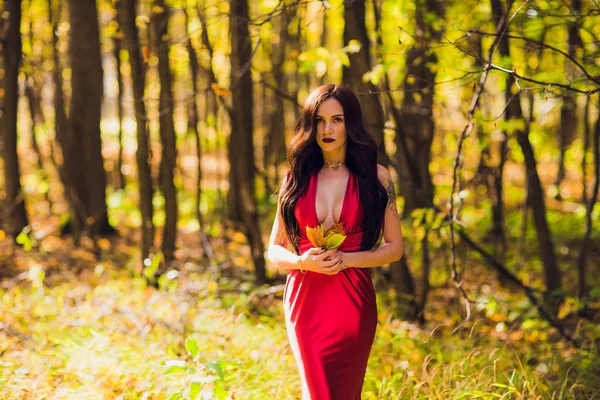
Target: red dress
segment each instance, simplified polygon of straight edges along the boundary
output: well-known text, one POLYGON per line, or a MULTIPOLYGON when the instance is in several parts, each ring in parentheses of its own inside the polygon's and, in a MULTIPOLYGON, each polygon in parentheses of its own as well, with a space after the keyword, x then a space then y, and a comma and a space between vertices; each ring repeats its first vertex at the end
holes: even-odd
MULTIPOLYGON (((327 275, 309 271, 289 270, 284 293, 284 307, 288 336, 302 381, 303 400, 352 400, 361 398, 361 392, 370 351, 374 340, 377 322, 377 311, 376 298, 369 269, 349 267, 335 275, 327 275)), ((344 198, 339 222, 344 225, 347 237, 339 249, 344 252, 360 251, 362 236, 363 209, 360 201, 356 176, 351 173, 344 198)), ((308 190, 296 205, 295 212, 300 228, 299 248, 301 254, 313 246, 306 236, 305 226, 316 227, 319 223, 316 212, 316 195, 318 172, 310 178, 308 190)))

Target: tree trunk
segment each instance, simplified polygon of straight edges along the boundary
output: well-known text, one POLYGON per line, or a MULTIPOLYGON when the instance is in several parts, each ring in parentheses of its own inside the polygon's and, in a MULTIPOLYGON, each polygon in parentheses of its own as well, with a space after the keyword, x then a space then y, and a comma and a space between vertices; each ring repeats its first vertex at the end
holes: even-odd
POLYGON ((124 91, 123 80, 121 72, 121 59, 120 55, 122 47, 122 42, 123 34, 119 25, 113 39, 113 54, 115 61, 115 74, 118 88, 117 101, 118 134, 119 149, 118 150, 117 169, 116 174, 118 178, 118 181, 114 188, 124 190, 126 184, 125 177, 123 173, 123 128, 122 124, 123 118, 123 93, 124 91))
MULTIPOLYGON (((555 198, 558 200, 562 199, 560 192, 560 187, 565 175, 565 155, 567 148, 572 142, 577 135, 578 126, 576 97, 569 94, 562 95, 563 101, 560 114, 561 118, 558 135, 559 135, 559 155, 558 170, 555 184, 557 192, 555 198)), ((568 55, 576 59, 577 57, 577 50, 582 46, 582 42, 579 32, 579 22, 571 20, 568 24, 568 55)), ((565 60, 565 77, 568 81, 572 81, 576 77, 574 64, 569 60, 565 60)), ((573 0, 570 12, 573 15, 581 15, 582 7, 582 0, 573 0)))
POLYGON ((436 73, 430 66, 437 64, 437 57, 423 42, 440 39, 441 33, 433 29, 431 20, 442 18, 444 14, 443 3, 435 0, 427 0, 423 3, 417 2, 415 15, 417 36, 406 58, 406 71, 403 84, 404 95, 396 123, 396 139, 397 149, 396 156, 400 175, 400 193, 405 199, 405 213, 409 213, 418 208, 431 207, 433 203, 434 189, 429 169, 431 150, 435 129, 433 114, 433 107, 434 85, 436 73))
POLYGON ((598 193, 600 186, 600 111, 596 121, 593 137, 593 142, 594 178, 594 186, 593 186, 590 199, 586 202, 586 231, 580 246, 578 260, 577 258, 578 278, 578 295, 580 299, 583 299, 588 293, 585 274, 585 263, 588 246, 592 232, 592 224, 593 226, 592 213, 593 209, 598 197, 598 193))
MULTIPOLYGON (((36 128, 41 122, 41 103, 39 95, 35 91, 33 79, 35 78, 25 75, 24 79, 25 95, 28 101, 32 123, 31 136, 31 144, 37 158, 37 166, 41 174, 40 178, 45 187, 44 196, 47 202, 48 202, 49 210, 52 210, 52 202, 49 195, 50 180, 46 170, 44 167, 44 163, 43 156, 38 143, 36 132, 36 128)), ((30 35, 33 29, 30 26, 30 35)))
MULTIPOLYGON (((546 213, 543 189, 537 171, 537 164, 535 158, 534 151, 528 136, 530 124, 526 123, 526 128, 516 130, 516 138, 524 156, 529 198, 539 242, 540 256, 542 260, 544 277, 547 291, 545 295, 545 301, 551 311, 556 311, 561 299, 561 273, 557 262, 550 230, 546 218, 546 213)), ((524 119, 520 101, 520 92, 517 92, 507 106, 506 111, 506 121, 524 119)), ((500 19, 504 14, 500 0, 491 0, 492 10, 496 24, 500 23, 500 19)), ((500 54, 504 57, 510 57, 510 51, 508 38, 504 37, 499 45, 500 54)), ((506 82, 506 97, 515 82, 513 76, 509 75, 506 82)), ((512 6, 512 0, 508 6, 512 6)), ((508 102, 510 98, 504 99, 508 102)))
MULTIPOLYGON (((285 115, 285 111, 282 97, 276 94, 273 97, 267 141, 264 147, 265 168, 274 167, 275 179, 275 184, 280 181, 277 173, 279 165, 286 161, 287 153, 286 154, 285 115)), ((283 72, 283 65, 285 61, 286 51, 286 44, 288 40, 288 30, 287 30, 289 19, 287 12, 284 10, 279 21, 279 44, 272 46, 274 50, 272 70, 273 84, 279 89, 285 90, 286 85, 285 76, 283 72)))
MULTIPOLYGON (((418 313, 416 301, 416 296, 414 280, 409 268, 407 257, 402 257, 401 259, 390 264, 390 268, 393 284, 396 291, 396 311, 401 318, 406 319, 414 319, 418 313)), ((377 39, 376 43, 380 51, 383 47, 381 24, 381 6, 377 0, 373 1, 374 8, 375 24, 377 35, 377 39)), ((386 72, 383 80, 384 90, 386 90, 394 118, 399 126, 400 123, 400 115, 389 89, 389 80, 386 72)))
POLYGON ((370 53, 370 45, 365 23, 365 1, 353 1, 345 3, 344 12, 344 17, 345 23, 343 37, 344 45, 348 45, 351 40, 356 40, 360 42, 361 46, 359 53, 349 54, 350 66, 343 68, 343 76, 342 80, 344 84, 348 84, 357 95, 361 104, 364 124, 368 132, 378 141, 379 149, 378 162, 387 167, 389 163, 389 158, 385 150, 384 136, 383 133, 385 120, 382 106, 378 95, 372 94, 359 94, 359 92, 365 93, 372 91, 376 93, 377 89, 371 82, 363 83, 362 76, 366 73, 371 70, 370 53))
POLYGON ((151 19, 153 34, 153 47, 157 53, 160 84, 160 120, 160 137, 162 145, 162 152, 159 177, 159 187, 165 199, 165 209, 166 219, 163 234, 162 251, 167 264, 171 262, 174 256, 178 216, 177 195, 174 180, 174 170, 176 166, 176 139, 173 118, 174 105, 172 91, 172 80, 169 61, 168 25, 170 14, 169 9, 165 4, 164 0, 155 0, 151 19))
POLYGON ((62 71, 63 71, 58 51, 58 38, 57 33, 58 27, 61 17, 61 3, 57 2, 56 17, 54 17, 54 9, 52 0, 48 0, 48 16, 52 29, 51 40, 52 44, 51 48, 54 65, 52 76, 53 76, 54 90, 53 104, 55 115, 54 122, 55 138, 59 145, 62 153, 62 163, 59 163, 53 155, 53 160, 56 164, 59 176, 63 186, 65 197, 69 205, 70 216, 69 221, 63 228, 64 232, 69 230, 72 235, 75 246, 79 246, 80 242, 82 214, 85 212, 81 211, 82 205, 79 200, 73 184, 70 181, 71 177, 68 172, 76 168, 70 164, 76 162, 81 153, 80 151, 75 151, 72 157, 65 156, 64 153, 70 151, 71 144, 70 139, 68 119, 66 114, 63 87, 62 71))
POLYGON ((143 62, 138 30, 135 22, 136 16, 135 0, 116 0, 115 4, 118 11, 119 23, 125 34, 125 41, 129 56, 129 62, 131 66, 131 75, 133 83, 133 90, 136 118, 138 147, 136 153, 136 160, 138 171, 138 178, 140 202, 140 208, 142 219, 142 241, 141 245, 142 259, 147 258, 153 245, 154 229, 152 218, 153 214, 152 198, 153 194, 151 172, 149 162, 150 158, 149 147, 148 122, 144 100, 145 78, 145 68, 143 62))
POLYGON ((63 157, 76 157, 77 162, 67 164, 68 174, 72 177, 71 181, 85 212, 84 218, 81 222, 88 228, 90 234, 109 234, 114 232, 108 221, 105 191, 106 193, 107 180, 102 153, 102 147, 100 126, 103 91, 103 74, 101 60, 97 9, 95 0, 69 0, 70 32, 69 51, 72 74, 71 78, 72 94, 69 123, 70 144, 68 151, 63 151, 63 157))
POLYGON ((229 205, 230 219, 244 223, 254 263, 256 282, 261 283, 266 282, 264 251, 256 207, 254 177, 255 173, 253 139, 253 84, 251 76, 251 40, 248 29, 248 5, 247 0, 231 0, 230 5, 231 63, 231 77, 232 109, 231 132, 229 147, 230 178, 229 205))
POLYGON ((5 185, 6 198, 3 207, 4 219, 6 223, 6 230, 14 239, 27 226, 28 222, 20 179, 20 174, 17 149, 17 121, 19 92, 18 87, 18 78, 22 57, 22 44, 20 31, 21 17, 21 0, 5 0, 3 13, 8 13, 6 26, 4 26, 3 45, 3 60, 4 74, 2 78, 2 87, 4 91, 2 122, 3 133, 2 154, 4 163, 5 185))
MULTIPOLYGON (((201 166, 202 152, 202 147, 198 125, 200 120, 197 100, 199 96, 197 84, 199 75, 199 64, 197 55, 190 38, 191 33, 187 30, 189 26, 189 16, 187 10, 184 9, 186 30, 188 37, 185 43, 189 59, 189 65, 191 77, 191 81, 193 100, 190 105, 188 123, 188 130, 193 131, 196 147, 197 166, 196 183, 196 192, 195 211, 200 230, 201 235, 203 235, 202 222, 202 215, 200 209, 202 190, 201 184, 202 180, 202 170, 201 166)), ((206 96, 204 101, 209 102, 206 96)))

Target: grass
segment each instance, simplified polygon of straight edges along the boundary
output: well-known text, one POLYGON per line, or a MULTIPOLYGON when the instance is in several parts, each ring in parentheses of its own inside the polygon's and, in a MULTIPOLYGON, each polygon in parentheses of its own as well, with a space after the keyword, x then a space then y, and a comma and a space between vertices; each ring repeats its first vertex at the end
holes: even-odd
MULTIPOLYGON (((300 398, 301 392, 293 358, 288 345, 280 299, 252 300, 247 290, 251 285, 232 281, 188 263, 185 268, 162 279, 160 289, 147 285, 144 279, 127 270, 117 268, 111 261, 76 274, 66 272, 59 278, 50 281, 39 268, 33 267, 25 276, 5 282, 1 292, 0 313, 3 317, 0 332, 0 397, 10 399, 143 399, 189 398, 190 392, 199 398, 276 399, 300 398)), ((597 396, 599 361, 587 353, 570 348, 543 325, 500 330, 496 321, 507 304, 485 303, 467 328, 454 335, 449 334, 454 326, 451 317, 435 307, 439 300, 433 297, 428 318, 436 323, 422 327, 396 319, 386 305, 390 301, 380 292, 378 329, 363 388, 363 399, 581 399, 597 396)))

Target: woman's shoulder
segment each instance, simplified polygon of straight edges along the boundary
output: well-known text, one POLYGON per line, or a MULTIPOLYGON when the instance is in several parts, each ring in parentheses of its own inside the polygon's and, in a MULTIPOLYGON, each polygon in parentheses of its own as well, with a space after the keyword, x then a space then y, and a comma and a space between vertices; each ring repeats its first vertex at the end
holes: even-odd
POLYGON ((391 178, 390 172, 387 168, 380 164, 377 164, 377 175, 380 182, 385 186, 391 178))

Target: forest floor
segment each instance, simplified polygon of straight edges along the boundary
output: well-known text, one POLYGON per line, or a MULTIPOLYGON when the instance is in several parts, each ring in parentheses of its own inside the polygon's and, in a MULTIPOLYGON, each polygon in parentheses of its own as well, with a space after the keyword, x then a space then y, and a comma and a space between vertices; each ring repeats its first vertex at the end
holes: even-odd
MULTIPOLYGON (((139 399, 188 398, 283 399, 300 399, 300 384, 285 332, 281 300, 282 276, 270 271, 275 278, 271 286, 254 286, 243 234, 232 231, 226 235, 232 240, 226 244, 216 237, 212 241, 215 252, 224 258, 210 264, 203 259, 197 232, 180 232, 176 265, 151 286, 139 271, 134 231, 121 230, 118 237, 98 239, 103 257, 96 259, 91 241, 85 239, 79 249, 74 247, 70 238, 40 236, 30 251, 15 246, 7 240, 0 240, 0 316, 0 399, 139 399)), ((464 319, 464 310, 452 285, 433 270, 431 291, 424 326, 396 318, 390 305, 394 296, 381 273, 374 274, 379 306, 378 329, 363 388, 363 399, 600 399, 600 358, 598 354, 598 315, 594 321, 576 318, 575 334, 585 339, 583 348, 577 349, 540 318, 527 299, 516 288, 503 288, 489 269, 468 258, 464 288, 474 302, 470 317, 455 334, 451 333, 464 319)), ((569 297, 559 316, 569 319, 579 305, 569 297)), ((433 267, 446 270, 439 262, 433 267)), ((436 259, 448 258, 440 253, 436 259)))

